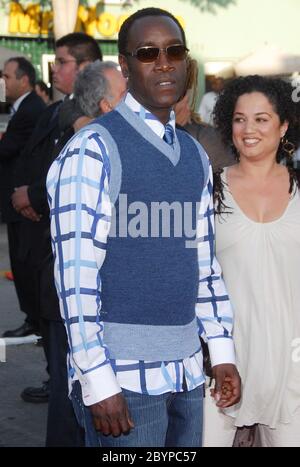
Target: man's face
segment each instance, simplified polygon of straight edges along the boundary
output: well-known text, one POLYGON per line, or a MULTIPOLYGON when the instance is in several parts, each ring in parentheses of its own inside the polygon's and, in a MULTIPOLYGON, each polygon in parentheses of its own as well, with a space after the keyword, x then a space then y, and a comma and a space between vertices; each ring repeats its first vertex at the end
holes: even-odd
POLYGON ((217 93, 219 93, 223 90, 224 86, 224 82, 222 78, 215 78, 212 82, 211 86, 213 91, 217 93))
MULTIPOLYGON (((186 81, 187 65, 186 58, 179 60, 171 60, 165 52, 160 51, 159 55, 156 60, 150 63, 143 63, 135 57, 120 55, 120 64, 124 76, 128 76, 129 90, 139 103, 145 107, 164 123, 168 122, 170 109, 179 99, 183 95, 186 81)), ((171 45, 184 44, 181 32, 178 26, 171 18, 163 16, 150 16, 136 20, 130 29, 127 50, 129 52, 135 52, 138 48, 146 46, 152 46, 163 49, 171 45)))
POLYGON ((24 94, 24 81, 23 77, 19 79, 16 78, 16 72, 18 68, 18 63, 13 61, 5 64, 3 71, 3 77, 5 81, 6 89, 6 95, 7 99, 11 102, 15 102, 18 98, 24 94))
POLYGON ((72 93, 75 79, 77 74, 80 69, 77 63, 75 58, 69 54, 68 48, 67 46, 57 47, 56 52, 55 63, 52 68, 53 76, 53 83, 56 89, 63 93, 68 95, 72 93))
POLYGON ((109 83, 110 88, 109 97, 109 105, 113 108, 118 104, 124 95, 127 89, 127 82, 120 71, 116 69, 110 68, 112 69, 106 69, 104 73, 109 83))

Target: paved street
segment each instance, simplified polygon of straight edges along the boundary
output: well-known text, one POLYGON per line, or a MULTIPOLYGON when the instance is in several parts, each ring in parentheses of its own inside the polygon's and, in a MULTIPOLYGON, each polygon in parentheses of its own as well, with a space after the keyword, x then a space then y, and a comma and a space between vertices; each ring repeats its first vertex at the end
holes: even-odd
MULTIPOLYGON (((20 397, 20 393, 27 386, 40 386, 42 380, 46 379, 45 366, 45 360, 42 348, 32 344, 27 344, 6 346, 6 362, 0 362, 0 447, 30 447, 40 447, 44 445, 47 410, 47 404, 34 404, 23 402, 20 397)), ((13 283, 4 278, 3 272, 9 269, 9 262, 7 250, 7 242, 5 225, 0 223, 0 336, 6 329, 13 329, 22 324, 24 315, 19 311, 13 283)))

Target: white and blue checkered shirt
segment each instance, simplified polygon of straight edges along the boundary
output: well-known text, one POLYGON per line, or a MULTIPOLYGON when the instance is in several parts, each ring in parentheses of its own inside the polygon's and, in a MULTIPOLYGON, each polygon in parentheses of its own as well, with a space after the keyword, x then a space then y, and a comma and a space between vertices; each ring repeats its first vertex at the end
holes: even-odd
MULTIPOLYGON (((81 383, 85 405, 90 405, 107 398, 121 391, 121 388, 140 393, 152 395, 193 389, 204 383, 205 378, 202 367, 202 353, 199 342, 199 350, 188 358, 177 361, 141 361, 113 360, 109 358, 109 351, 103 341, 104 324, 100 317, 101 303, 101 268, 105 258, 107 238, 110 226, 111 205, 109 197, 109 175, 107 171, 108 150, 105 143, 95 131, 88 129, 73 138, 62 151, 51 167, 48 174, 47 185, 51 216, 51 228, 55 265, 55 280, 60 302, 60 308, 67 331, 70 348, 69 368, 70 382, 79 379, 81 383), (84 133, 84 154, 82 142, 84 133)), ((221 275, 220 267, 214 256, 214 219, 212 195, 212 174, 210 168, 210 174, 202 194, 197 231, 198 240, 199 280, 198 298, 195 308, 200 334, 205 334, 208 341, 212 361, 212 365, 235 362, 232 338, 232 311, 221 275)), ((128 93, 124 101, 132 111, 139 115, 156 134, 163 138, 166 128, 157 118, 144 108, 128 93)), ((173 111, 169 123, 175 129, 175 117, 173 111)))

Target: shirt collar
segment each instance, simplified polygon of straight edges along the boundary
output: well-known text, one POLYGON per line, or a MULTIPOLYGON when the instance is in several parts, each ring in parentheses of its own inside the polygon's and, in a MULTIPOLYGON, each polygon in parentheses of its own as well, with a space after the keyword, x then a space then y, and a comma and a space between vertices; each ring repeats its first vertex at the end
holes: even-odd
POLYGON ((30 90, 29 92, 27 92, 21 96, 13 103, 12 107, 13 111, 12 113, 16 113, 18 111, 19 107, 22 102, 31 92, 30 90))
MULTIPOLYGON (((125 98, 125 104, 145 122, 158 136, 162 139, 165 133, 165 127, 157 118, 157 117, 150 112, 144 107, 134 98, 130 92, 128 92, 125 98)), ((170 113, 170 118, 167 124, 170 124, 175 132, 175 112, 172 110, 170 113)))

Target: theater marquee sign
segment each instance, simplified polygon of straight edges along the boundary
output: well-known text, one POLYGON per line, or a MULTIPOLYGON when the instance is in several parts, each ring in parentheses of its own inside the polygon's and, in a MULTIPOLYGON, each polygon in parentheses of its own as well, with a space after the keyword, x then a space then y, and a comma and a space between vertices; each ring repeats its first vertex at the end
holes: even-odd
MULTIPOLYGON (((5 7, 0 12, 0 34, 7 36, 34 37, 39 36, 46 37, 53 35, 53 13, 51 5, 51 1, 24 1, 18 2, 7 2, 5 7)), ((99 39, 116 39, 120 27, 126 18, 134 11, 132 7, 133 2, 129 0, 125 1, 119 0, 106 0, 100 1, 92 0, 88 0, 79 5, 75 30, 85 32, 99 39)), ((182 19, 178 18, 181 23, 183 23, 182 19)))
MULTIPOLYGON (((48 37, 53 35, 53 12, 51 6, 51 2, 43 2, 23 1, 22 3, 11 1, 0 14, 0 31, 1 35, 18 35, 23 37, 38 36, 48 37)), ((91 1, 79 6, 77 16, 76 31, 83 31, 98 39, 116 39, 120 27, 123 22, 131 13, 131 7, 132 3, 127 1, 109 1, 95 2, 91 1)))

